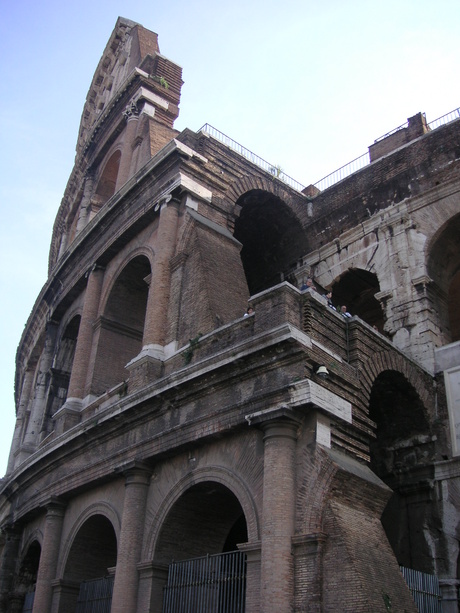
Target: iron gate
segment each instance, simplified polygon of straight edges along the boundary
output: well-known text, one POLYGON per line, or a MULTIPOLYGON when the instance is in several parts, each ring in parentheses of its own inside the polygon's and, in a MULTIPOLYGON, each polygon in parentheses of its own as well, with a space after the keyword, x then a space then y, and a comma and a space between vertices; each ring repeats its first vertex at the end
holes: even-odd
POLYGON ((442 598, 438 578, 434 575, 428 574, 401 566, 400 569, 409 588, 416 605, 419 613, 442 613, 442 608, 441 602, 442 598))
POLYGON ((203 557, 172 563, 169 567, 167 584, 164 589, 164 613, 245 613, 246 561, 246 555, 242 552, 236 551, 222 554, 208 555, 203 557))
POLYGON ((87 581, 81 583, 76 609, 76 613, 110 613, 114 580, 113 576, 87 581))

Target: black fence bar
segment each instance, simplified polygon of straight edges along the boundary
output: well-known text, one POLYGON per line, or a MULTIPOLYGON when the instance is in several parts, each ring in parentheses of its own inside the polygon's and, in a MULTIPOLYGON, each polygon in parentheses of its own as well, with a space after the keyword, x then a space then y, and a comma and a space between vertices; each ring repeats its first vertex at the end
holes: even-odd
POLYGON ((164 613, 244 613, 245 607, 246 565, 246 555, 242 552, 237 551, 227 553, 207 556, 173 563, 169 566, 168 579, 167 584, 164 589, 163 609, 164 613))

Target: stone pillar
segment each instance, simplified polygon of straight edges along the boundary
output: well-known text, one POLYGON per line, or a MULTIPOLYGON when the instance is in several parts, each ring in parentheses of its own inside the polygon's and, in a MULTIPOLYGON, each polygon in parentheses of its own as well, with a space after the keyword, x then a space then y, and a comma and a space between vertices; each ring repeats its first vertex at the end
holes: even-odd
POLYGON ((104 275, 104 269, 94 266, 89 275, 77 340, 67 396, 66 405, 70 405, 75 404, 78 408, 86 393, 85 386, 88 374, 87 370, 92 346, 93 334, 93 326, 97 318, 101 291, 104 275))
POLYGON ((126 471, 125 495, 121 528, 118 550, 112 601, 111 613, 136 613, 139 576, 137 565, 141 558, 141 552, 146 504, 151 472, 147 467, 140 465, 134 465, 126 471))
POLYGON ((56 577, 57 565, 61 541, 61 535, 65 511, 65 504, 57 500, 53 500, 47 506, 47 512, 45 522, 44 533, 37 578, 33 609, 33 613, 49 613, 52 600, 52 582, 56 577))
POLYGON ((139 112, 136 102, 131 101, 128 105, 123 113, 123 115, 127 122, 123 140, 123 147, 116 182, 115 192, 117 192, 129 179, 131 175, 131 164, 134 144, 137 131, 139 112))
POLYGON ((161 204, 159 224, 157 238, 156 252, 149 291, 143 342, 144 347, 151 345, 163 348, 165 341, 165 334, 170 291, 170 268, 171 260, 175 252, 179 206, 179 201, 169 196, 161 204))
POLYGON ((171 263, 175 250, 180 202, 168 195, 161 204, 160 215, 153 267, 150 283, 144 327, 143 346, 141 353, 127 365, 130 375, 130 388, 134 389, 143 385, 153 377, 159 377, 161 370, 161 363, 164 358, 164 349, 167 327, 171 277, 171 263))
POLYGON ((21 534, 17 526, 10 525, 3 528, 5 541, 0 566, 0 611, 6 611, 13 586, 13 580, 15 576, 16 566, 18 560, 19 546, 21 534))
POLYGON ((294 601, 294 569, 292 551, 292 538, 294 534, 296 487, 295 483, 296 473, 295 469, 296 461, 295 457, 298 421, 281 416, 268 421, 261 422, 261 426, 264 432, 264 468, 263 491, 263 508, 261 534, 261 613, 292 613, 294 601))
POLYGON ((50 369, 52 365, 54 356, 57 330, 57 324, 51 320, 46 326, 45 339, 45 344, 40 359, 36 381, 35 393, 28 424, 22 447, 27 456, 35 450, 39 435, 44 414, 49 382, 50 369))
POLYGON ((89 209, 94 190, 94 177, 92 173, 90 174, 86 174, 85 179, 84 187, 84 191, 82 199, 80 206, 79 217, 77 222, 76 231, 76 235, 85 227, 89 220, 89 209))
POLYGON ((25 373, 21 392, 15 426, 14 434, 8 461, 7 474, 11 473, 15 466, 15 460, 21 444, 21 437, 23 434, 23 429, 26 422, 26 412, 29 405, 30 398, 34 377, 34 370, 28 369, 25 373))

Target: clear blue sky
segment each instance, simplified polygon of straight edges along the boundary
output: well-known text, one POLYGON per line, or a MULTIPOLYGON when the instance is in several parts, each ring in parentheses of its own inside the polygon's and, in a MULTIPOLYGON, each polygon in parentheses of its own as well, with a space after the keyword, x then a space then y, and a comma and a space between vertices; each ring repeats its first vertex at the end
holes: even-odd
POLYGON ((182 66, 184 82, 180 114, 175 127, 197 129, 209 123, 307 186, 365 152, 374 139, 393 129, 421 110, 430 121, 460 106, 459 0, 283 0, 234 0, 228 4, 209 0, 130 1, 106 0, 66 2, 51 0, 18 0, 14 3, 1 0, 0 75, 0 204, 1 208, 0 309, 0 476, 4 474, 15 421, 13 393, 15 353, 24 325, 47 275, 47 260, 53 222, 73 164, 78 128, 85 98, 98 62, 119 15, 135 21, 158 33, 161 53, 182 66))

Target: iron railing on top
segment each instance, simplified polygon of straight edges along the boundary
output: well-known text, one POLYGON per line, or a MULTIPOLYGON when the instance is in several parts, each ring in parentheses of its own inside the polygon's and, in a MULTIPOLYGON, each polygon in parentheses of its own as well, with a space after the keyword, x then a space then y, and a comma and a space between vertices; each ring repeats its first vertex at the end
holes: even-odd
MULTIPOLYGON (((207 134, 219 141, 275 177, 278 178, 297 191, 302 192, 306 187, 286 174, 280 167, 269 163, 218 130, 209 124, 205 124, 199 131, 207 134)), ((367 152, 317 181, 314 185, 320 191, 324 190, 366 166, 370 163, 369 151, 367 152)), ((460 117, 460 107, 428 123, 428 125, 431 130, 451 122, 460 117)), ((407 126, 407 122, 375 140, 380 140, 407 126)))

